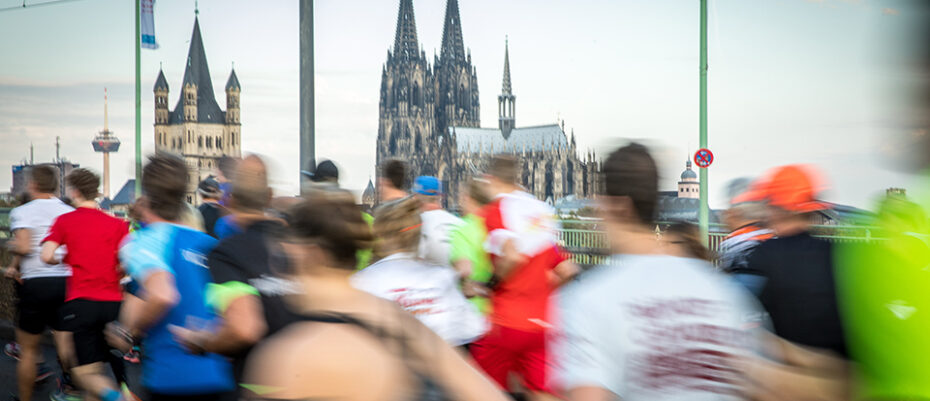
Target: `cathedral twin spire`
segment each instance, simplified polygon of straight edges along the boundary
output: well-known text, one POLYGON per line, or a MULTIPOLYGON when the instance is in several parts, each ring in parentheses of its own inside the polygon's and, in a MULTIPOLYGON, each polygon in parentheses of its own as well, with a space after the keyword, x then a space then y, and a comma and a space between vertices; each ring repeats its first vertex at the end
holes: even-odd
MULTIPOLYGON (((458 2, 457 0, 447 0, 440 55, 442 60, 452 60, 456 62, 465 62, 466 58, 458 2)), ((393 52, 396 57, 415 58, 420 53, 417 35, 415 17, 412 0, 400 0, 393 52)))
POLYGON ((445 19, 442 38, 442 46, 440 56, 443 60, 452 60, 456 62, 466 62, 465 54, 458 2, 457 0, 447 0, 445 19))
POLYGON ((417 39, 416 26, 412 0, 401 0, 400 2, 394 47, 394 57, 416 58, 419 53, 419 48, 417 39))

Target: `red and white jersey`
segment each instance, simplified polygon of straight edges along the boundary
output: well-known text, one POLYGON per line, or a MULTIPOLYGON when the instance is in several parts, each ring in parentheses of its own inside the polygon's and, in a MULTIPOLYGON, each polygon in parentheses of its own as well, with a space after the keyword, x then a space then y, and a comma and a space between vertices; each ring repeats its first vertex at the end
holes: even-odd
POLYGON ((513 240, 518 250, 526 256, 534 256, 547 251, 558 243, 559 224, 555 217, 554 208, 523 191, 516 191, 511 193, 499 195, 495 200, 487 205, 484 212, 485 223, 487 227, 488 236, 485 245, 485 250, 490 254, 500 256, 504 244, 509 240, 513 240))
POLYGON ((539 331, 548 328, 549 315, 548 298, 555 287, 551 277, 553 269, 567 258, 559 252, 557 243, 559 226, 552 207, 521 191, 498 196, 482 210, 488 235, 484 246, 495 264, 502 253, 505 242, 513 241, 518 251, 528 258, 524 264, 513 269, 509 275, 498 282, 491 295, 492 309, 490 319, 494 324, 525 331, 539 331))

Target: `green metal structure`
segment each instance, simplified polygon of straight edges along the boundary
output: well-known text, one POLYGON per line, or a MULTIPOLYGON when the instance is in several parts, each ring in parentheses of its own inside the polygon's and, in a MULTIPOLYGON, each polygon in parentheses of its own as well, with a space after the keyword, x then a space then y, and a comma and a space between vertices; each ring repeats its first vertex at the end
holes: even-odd
MULTIPOLYGON (((707 43, 707 4, 708 0, 700 0, 700 90, 699 145, 702 149, 708 147, 707 139, 707 76, 708 66, 707 43)), ((708 168, 700 168, 699 176, 700 186, 700 192, 699 225, 701 233, 701 238, 705 241, 704 244, 708 246, 709 220, 708 191, 708 168)))

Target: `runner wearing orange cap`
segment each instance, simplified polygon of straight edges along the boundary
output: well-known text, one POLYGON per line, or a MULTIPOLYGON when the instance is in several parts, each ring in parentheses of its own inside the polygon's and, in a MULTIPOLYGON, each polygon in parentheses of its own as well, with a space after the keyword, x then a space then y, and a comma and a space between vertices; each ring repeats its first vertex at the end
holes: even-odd
POLYGON ((739 201, 761 201, 768 206, 767 226, 777 236, 760 244, 749 257, 747 268, 759 275, 758 298, 769 315, 774 332, 780 339, 771 339, 769 349, 781 349, 780 355, 771 355, 776 361, 752 360, 744 369, 751 382, 765 384, 761 392, 775 393, 786 399, 797 399, 796 395, 818 392, 843 400, 848 391, 848 369, 845 360, 847 354, 845 337, 838 310, 832 244, 809 234, 812 213, 829 208, 827 204, 816 199, 823 186, 816 172, 808 166, 790 165, 776 168, 751 186, 750 190, 735 199, 739 201))

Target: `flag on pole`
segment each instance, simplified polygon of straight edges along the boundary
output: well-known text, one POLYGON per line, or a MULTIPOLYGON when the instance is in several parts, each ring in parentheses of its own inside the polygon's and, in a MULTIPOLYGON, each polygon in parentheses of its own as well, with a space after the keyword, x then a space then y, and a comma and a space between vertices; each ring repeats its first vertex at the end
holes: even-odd
POLYGON ((157 49, 158 45, 155 39, 154 14, 154 4, 155 0, 137 0, 141 2, 141 47, 149 49, 157 49))

